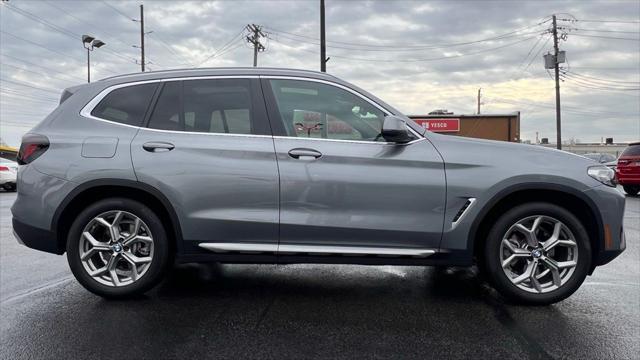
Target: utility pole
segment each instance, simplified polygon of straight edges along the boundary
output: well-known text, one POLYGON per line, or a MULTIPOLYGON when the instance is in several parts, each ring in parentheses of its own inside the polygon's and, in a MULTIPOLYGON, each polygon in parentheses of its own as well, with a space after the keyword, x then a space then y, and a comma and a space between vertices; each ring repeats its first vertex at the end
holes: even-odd
POLYGON ((144 34, 145 36, 144 27, 144 13, 143 6, 141 3, 140 8, 140 23, 141 27, 140 30, 141 41, 140 39, 141 46, 140 44, 141 50, 141 71, 145 73, 145 51, 144 34))
POLYGON ((265 47, 261 44, 260 39, 262 37, 267 37, 262 31, 260 26, 254 24, 250 24, 245 28, 253 34, 246 37, 247 42, 253 44, 254 50, 253 67, 257 67, 257 57, 259 51, 264 51, 265 47))
POLYGON ((559 60, 558 56, 559 52, 558 45, 558 38, 557 29, 556 16, 554 13, 553 17, 553 28, 554 50, 554 62, 555 78, 556 112, 557 144, 557 149, 560 150, 562 149, 561 124, 560 90, 559 71, 559 60))
POLYGON ((479 115, 481 112, 480 108, 481 106, 481 88, 478 89, 477 98, 477 114, 479 115))
POLYGON ((326 57, 326 46, 325 23, 325 5, 324 0, 320 0, 320 66, 321 72, 326 72, 326 63, 330 59, 326 57))

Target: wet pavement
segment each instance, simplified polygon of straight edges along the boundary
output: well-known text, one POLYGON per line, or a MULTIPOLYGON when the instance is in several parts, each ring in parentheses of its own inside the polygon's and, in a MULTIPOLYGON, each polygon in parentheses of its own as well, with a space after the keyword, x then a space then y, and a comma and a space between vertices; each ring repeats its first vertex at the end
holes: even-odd
POLYGON ((625 221, 628 248, 619 258, 595 271, 575 294, 561 303, 544 307, 511 306, 477 277, 473 269, 342 265, 183 265, 174 269, 163 283, 144 296, 128 301, 108 301, 86 292, 72 277, 64 257, 31 250, 16 243, 12 235, 10 208, 16 193, 0 193, 0 358, 111 358, 128 359, 151 358, 423 358, 638 359, 640 352, 640 198, 627 198, 625 221))

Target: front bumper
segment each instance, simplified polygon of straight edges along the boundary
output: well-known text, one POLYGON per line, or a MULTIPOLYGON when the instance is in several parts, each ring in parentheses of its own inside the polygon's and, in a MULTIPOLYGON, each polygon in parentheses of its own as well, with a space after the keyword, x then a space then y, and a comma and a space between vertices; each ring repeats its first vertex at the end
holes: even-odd
POLYGON ((19 243, 33 249, 60 255, 64 253, 65 249, 60 244, 57 240, 56 234, 51 231, 42 229, 23 223, 14 217, 12 220, 14 235, 19 243))
POLYGON ((590 189, 584 192, 594 203, 597 207, 599 219, 601 224, 601 238, 593 249, 593 267, 603 265, 608 263, 621 254, 626 248, 626 238, 624 232, 623 221, 625 209, 625 196, 615 188, 602 185, 590 189))

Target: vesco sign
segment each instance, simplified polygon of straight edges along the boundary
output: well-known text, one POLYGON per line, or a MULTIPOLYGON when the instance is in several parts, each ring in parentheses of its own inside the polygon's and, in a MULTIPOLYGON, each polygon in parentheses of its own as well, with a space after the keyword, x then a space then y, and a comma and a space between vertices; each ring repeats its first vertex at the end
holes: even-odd
POLYGON ((440 119, 436 118, 431 118, 429 119, 413 119, 417 124, 433 132, 456 132, 460 131, 460 119, 456 118, 444 118, 440 119))

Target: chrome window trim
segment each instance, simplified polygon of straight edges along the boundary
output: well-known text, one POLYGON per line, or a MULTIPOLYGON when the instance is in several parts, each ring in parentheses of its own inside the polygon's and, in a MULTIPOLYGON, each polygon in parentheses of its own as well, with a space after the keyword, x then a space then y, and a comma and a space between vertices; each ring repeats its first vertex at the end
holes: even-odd
POLYGON ((166 78, 127 82, 110 86, 104 89, 90 100, 79 112, 80 116, 94 120, 131 128, 158 132, 192 134, 214 136, 254 137, 258 138, 271 137, 275 139, 292 139, 318 141, 341 142, 362 144, 395 145, 408 145, 426 139, 409 126, 406 126, 416 139, 405 144, 399 144, 391 142, 379 142, 360 140, 327 139, 319 138, 308 138, 284 136, 259 135, 255 134, 241 134, 198 132, 194 132, 171 130, 155 129, 147 127, 125 124, 114 121, 101 118, 90 114, 93 110, 108 94, 117 89, 132 86, 153 83, 159 83, 175 81, 218 79, 283 79, 316 82, 338 87, 355 95, 387 114, 391 114, 392 112, 367 97, 348 87, 331 81, 306 77, 296 76, 244 75, 211 75, 207 76, 198 76, 166 78))
MULTIPOLYGON (((149 128, 145 127, 138 127, 142 131, 147 131, 167 133, 184 134, 200 135, 215 136, 241 137, 262 138, 274 138, 270 135, 250 134, 246 134, 224 133, 198 132, 169 130, 149 128)), ((107 119, 103 121, 108 121, 107 119)))
MULTIPOLYGON (((133 128, 146 129, 151 129, 146 127, 124 124, 94 116, 91 113, 96 106, 110 93, 115 90, 126 87, 151 83, 169 82, 173 81, 194 80, 221 79, 256 79, 260 77, 256 75, 221 75, 217 76, 213 75, 211 76, 202 76, 184 77, 166 78, 129 82, 113 85, 104 89, 90 100, 80 111, 79 115, 83 117, 105 122, 133 128)), ((176 131, 171 131, 169 132, 184 133, 209 134, 218 135, 222 133, 208 133, 176 131)), ((234 135, 248 135, 246 134, 231 134, 234 135)))
MULTIPOLYGON (((387 115, 394 113, 362 94, 355 90, 341 84, 334 82, 321 79, 310 78, 306 77, 294 76, 264 75, 260 75, 260 79, 274 79, 293 80, 313 82, 322 83, 327 85, 334 86, 349 92, 359 97, 371 105, 372 105, 387 115)), ((350 142, 357 143, 366 143, 389 144, 397 144, 390 142, 379 142, 360 140, 323 139, 321 138, 303 138, 287 136, 274 136, 274 138, 284 138, 307 139, 350 142)), ((425 138, 423 136, 407 125, 407 128, 417 139, 403 145, 411 144, 425 138)))
POLYGON ((356 140, 336 139, 314 138, 297 137, 287 136, 273 136, 274 139, 300 140, 311 141, 322 141, 335 142, 350 143, 378 145, 392 145, 399 146, 408 145, 424 140, 424 138, 419 138, 411 141, 407 143, 381 142, 377 142, 364 140, 356 140))
POLYGON ((362 255, 385 256, 402 256, 427 257, 436 253, 436 250, 424 248, 404 248, 382 247, 331 246, 317 245, 277 244, 251 243, 201 243, 197 245, 204 249, 216 252, 241 252, 262 253, 266 252, 270 253, 287 254, 316 254, 321 255, 325 254, 338 255, 362 255))

